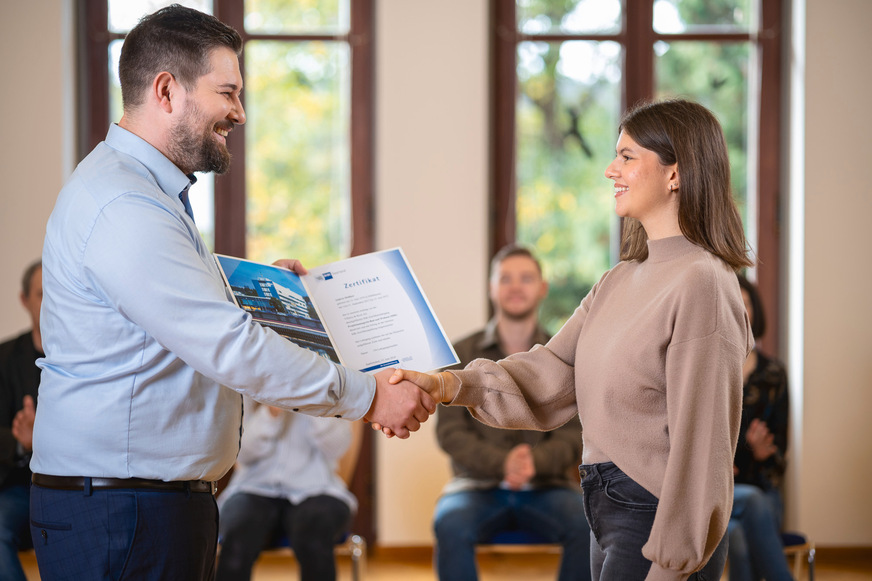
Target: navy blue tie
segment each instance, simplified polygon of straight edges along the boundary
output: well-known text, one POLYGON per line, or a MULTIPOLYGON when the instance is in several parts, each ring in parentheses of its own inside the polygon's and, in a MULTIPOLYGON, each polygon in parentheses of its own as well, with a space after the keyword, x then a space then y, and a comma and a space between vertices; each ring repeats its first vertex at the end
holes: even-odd
POLYGON ((194 220, 193 211, 191 205, 189 201, 188 190, 190 185, 184 189, 179 195, 179 197, 183 204, 185 208, 186 213, 190 216, 192 220, 194 220))

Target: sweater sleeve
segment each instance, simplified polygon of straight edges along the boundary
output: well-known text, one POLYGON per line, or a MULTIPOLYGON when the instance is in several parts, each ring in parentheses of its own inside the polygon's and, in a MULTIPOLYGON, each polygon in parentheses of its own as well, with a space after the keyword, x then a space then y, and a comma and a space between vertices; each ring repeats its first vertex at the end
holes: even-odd
POLYGON ((643 548, 643 555, 653 562, 647 580, 683 579, 703 566, 711 556, 726 531, 732 505, 733 491, 733 456, 737 440, 741 413, 742 362, 748 353, 744 347, 716 332, 706 336, 672 345, 667 351, 666 362, 667 397, 667 420, 670 449, 656 516, 648 541, 643 548))
POLYGON ((560 331, 544 346, 538 345, 528 352, 518 353, 498 362, 479 359, 474 361, 462 371, 453 371, 461 383, 458 393, 450 405, 460 405, 468 407, 475 418, 484 423, 496 427, 548 431, 564 425, 578 413, 574 372, 575 348, 588 311, 587 304, 593 293, 590 293, 560 331))
POLYGON ((547 431, 563 425, 577 413, 573 368, 557 358, 548 348, 539 346, 531 351, 514 355, 498 362, 480 359, 473 362, 465 370, 453 372, 461 382, 460 390, 451 404, 467 406, 474 417, 484 423, 493 427, 547 431))

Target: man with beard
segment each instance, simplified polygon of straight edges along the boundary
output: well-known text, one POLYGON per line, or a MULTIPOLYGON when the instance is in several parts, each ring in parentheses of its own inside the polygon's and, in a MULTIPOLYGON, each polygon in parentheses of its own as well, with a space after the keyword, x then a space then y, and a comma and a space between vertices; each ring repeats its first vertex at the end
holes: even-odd
MULTIPOLYGON (((436 564, 439 580, 474 581, 477 577, 475 545, 489 540, 495 533, 506 530, 518 530, 533 534, 544 542, 562 544, 563 550, 558 580, 590 580, 589 539, 590 531, 585 515, 578 480, 569 477, 581 460, 581 427, 577 417, 563 426, 550 432, 499 429, 477 422, 465 407, 439 406, 437 413, 437 436, 439 444, 451 458, 454 477, 445 487, 435 509, 436 564)), ((545 344, 550 338, 538 323, 538 309, 548 290, 539 262, 528 249, 518 246, 508 246, 497 252, 491 263, 489 292, 495 315, 485 328, 454 344, 461 368, 477 358, 500 360, 513 353, 525 352, 537 344, 545 344)))
MULTIPOLYGON (((213 578, 218 530, 214 483, 232 467, 239 448, 243 394, 276 407, 313 415, 387 423, 407 438, 436 407, 432 399, 411 384, 389 386, 390 369, 374 376, 343 368, 252 322, 250 316, 230 303, 221 276, 194 223, 187 194, 197 171, 225 172, 230 164, 225 137, 246 118, 240 99, 242 83, 238 59, 243 44, 237 32, 211 16, 175 4, 143 18, 126 37, 119 64, 124 112, 121 120, 78 167, 60 193, 49 221, 43 250, 42 373, 33 439, 31 529, 42 579, 167 579, 188 581, 213 578)), ((294 259, 277 263, 302 273, 306 270, 294 259)))

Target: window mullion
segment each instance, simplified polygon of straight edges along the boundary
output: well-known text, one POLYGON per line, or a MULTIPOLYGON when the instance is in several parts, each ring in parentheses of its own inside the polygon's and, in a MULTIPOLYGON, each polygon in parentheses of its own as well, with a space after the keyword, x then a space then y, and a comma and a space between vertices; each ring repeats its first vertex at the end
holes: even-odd
POLYGON ((653 28, 653 8, 654 0, 634 0, 632 10, 625 6, 624 13, 623 42, 625 57, 622 110, 625 110, 632 105, 644 99, 650 99, 654 93, 654 56, 653 45, 655 41, 655 36, 653 28))
POLYGON ((492 188, 491 217, 491 242, 490 255, 516 239, 516 222, 515 201, 516 197, 515 148, 515 111, 517 96, 517 32, 515 0, 493 0, 492 11, 491 44, 493 48, 492 79, 493 106, 491 120, 491 132, 494 136, 491 175, 492 188))
MULTIPOLYGON (((216 177, 214 189, 215 233, 215 252, 241 257, 246 257, 246 205, 245 201, 246 183, 245 156, 245 125, 238 125, 227 139, 228 148, 233 157, 233 163, 227 174, 216 177)), ((214 7, 215 16, 237 30, 245 42, 247 38, 244 29, 244 3, 233 0, 215 0, 214 7)), ((245 76, 244 58, 240 58, 240 69, 244 80, 245 76)))

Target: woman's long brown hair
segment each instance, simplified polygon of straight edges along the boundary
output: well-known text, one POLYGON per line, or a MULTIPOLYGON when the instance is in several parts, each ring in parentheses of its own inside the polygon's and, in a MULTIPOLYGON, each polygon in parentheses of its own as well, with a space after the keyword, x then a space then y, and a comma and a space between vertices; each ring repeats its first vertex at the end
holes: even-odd
MULTIPOLYGON (((640 104, 625 114, 619 128, 642 147, 656 153, 663 165, 677 164, 679 177, 678 202, 679 228, 687 239, 722 259, 736 271, 754 264, 748 256, 748 247, 739 213, 732 195, 729 160, 723 131, 715 116, 703 106, 686 100, 676 99, 640 104)), ((648 256, 647 234, 639 220, 625 219, 620 259, 644 261, 648 256)))

